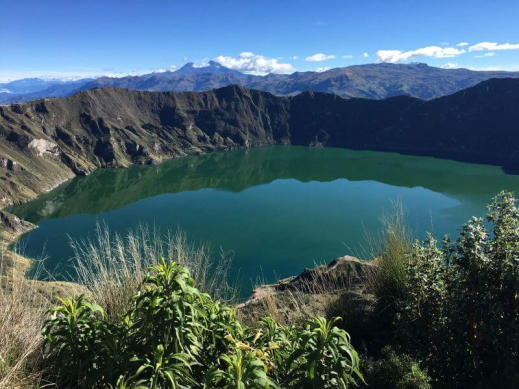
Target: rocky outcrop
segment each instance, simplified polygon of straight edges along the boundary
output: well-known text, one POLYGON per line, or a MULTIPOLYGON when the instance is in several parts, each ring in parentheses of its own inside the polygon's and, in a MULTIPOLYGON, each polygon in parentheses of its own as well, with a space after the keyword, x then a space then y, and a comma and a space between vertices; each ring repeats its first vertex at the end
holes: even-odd
POLYGON ((11 275, 13 274, 24 275, 31 264, 30 260, 8 250, 8 245, 20 235, 36 228, 36 226, 26 221, 20 219, 16 216, 0 210, 0 287, 2 287, 2 276, 7 274, 11 275))
POLYGON ((375 271, 375 265, 373 261, 363 261, 351 256, 344 256, 334 260, 329 264, 305 269, 299 275, 283 279, 273 284, 259 286, 254 289, 250 298, 236 307, 242 316, 253 321, 257 318, 264 316, 266 310, 271 314, 281 315, 280 319, 292 322, 298 318, 293 315, 306 315, 310 316, 325 315, 331 304, 335 303, 341 296, 348 295, 348 299, 357 301, 358 305, 370 306, 374 297, 366 289, 370 275, 375 271))
POLYGON ((2 211, 0 211, 0 228, 8 231, 13 234, 21 234, 29 231, 35 228, 34 225, 26 221, 20 219, 16 216, 2 211))
POLYGON ((161 93, 106 88, 86 91, 65 99, 42 100, 0 108, 0 206, 26 201, 77 175, 86 175, 98 168, 127 166, 131 164, 154 164, 164 159, 216 150, 250 147, 273 144, 289 144, 319 147, 326 146, 385 151, 450 158, 459 160, 500 165, 512 171, 519 170, 519 108, 519 79, 494 79, 455 94, 430 101, 424 101, 408 97, 397 97, 384 100, 344 99, 332 94, 307 92, 289 98, 236 86, 231 86, 207 92, 161 93))
POLYGON ((35 225, 26 221, 22 220, 16 216, 0 210, 0 251, 8 243, 18 236, 31 230, 37 227, 35 225))
POLYGON ((363 261, 351 256, 344 256, 334 260, 327 265, 322 265, 311 268, 306 268, 298 275, 283 279, 273 284, 267 285, 262 285, 254 289, 252 296, 244 305, 258 302, 267 296, 270 296, 285 292, 300 292, 310 294, 320 294, 327 293, 334 290, 353 289, 360 285, 364 284, 367 278, 373 270, 373 263, 368 261, 363 261))

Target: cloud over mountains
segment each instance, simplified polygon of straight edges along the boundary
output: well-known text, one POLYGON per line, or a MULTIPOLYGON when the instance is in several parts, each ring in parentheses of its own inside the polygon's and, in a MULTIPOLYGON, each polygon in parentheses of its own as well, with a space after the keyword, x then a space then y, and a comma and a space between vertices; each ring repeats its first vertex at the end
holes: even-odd
MULTIPOLYGON (((429 46, 413 50, 406 51, 396 50, 379 50, 375 55, 378 61, 384 63, 395 63, 408 61, 418 57, 441 58, 450 58, 458 56, 468 52, 479 51, 515 50, 519 50, 519 44, 512 44, 508 43, 500 44, 493 42, 482 42, 468 47, 468 50, 464 48, 470 45, 466 42, 461 42, 456 45, 460 48, 452 47, 429 46)), ((489 57, 493 57, 494 53, 490 53, 478 56, 476 58, 489 57)))
POLYGON ((290 63, 281 63, 275 58, 271 58, 261 55, 257 55, 251 52, 243 52, 235 57, 220 55, 213 60, 228 68, 248 74, 259 75, 263 75, 271 73, 282 74, 292 73, 296 70, 290 63))
POLYGON ((509 43, 501 44, 490 42, 483 42, 472 46, 469 49, 469 51, 480 51, 487 50, 491 51, 502 50, 519 50, 519 44, 511 44, 509 43))
POLYGON ((460 49, 449 47, 430 46, 421 48, 404 52, 399 50, 380 50, 375 54, 378 61, 386 63, 394 63, 407 61, 417 57, 449 58, 465 53, 465 49, 460 49))

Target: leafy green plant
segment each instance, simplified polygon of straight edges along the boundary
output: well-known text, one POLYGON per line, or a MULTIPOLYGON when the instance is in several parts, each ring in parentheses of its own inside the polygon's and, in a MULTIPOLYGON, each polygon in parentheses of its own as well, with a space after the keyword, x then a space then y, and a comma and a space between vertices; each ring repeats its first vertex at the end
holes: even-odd
POLYGON ((279 387, 267 376, 267 369, 265 364, 257 355, 257 351, 244 351, 237 349, 234 354, 230 355, 223 354, 220 359, 226 366, 222 369, 214 369, 206 375, 205 383, 208 388, 233 388, 242 389, 249 388, 253 389, 268 388, 275 388, 279 387))
POLYGON ((43 333, 45 339, 44 348, 48 350, 48 357, 57 368, 66 381, 80 382, 89 385, 97 381, 111 378, 110 370, 117 355, 117 346, 114 342, 117 329, 103 320, 105 315, 103 310, 99 306, 85 301, 84 295, 74 299, 60 299, 61 305, 51 309, 51 319, 45 322, 43 333))
POLYGON ((329 321, 323 318, 307 320, 306 328, 299 337, 297 345, 287 361, 289 367, 295 363, 297 367, 291 369, 288 378, 290 382, 288 387, 299 388, 346 388, 352 384, 356 384, 355 378, 364 380, 358 368, 359 364, 359 357, 351 345, 348 334, 334 326, 337 319, 329 321))
POLYGON ((109 318, 99 306, 90 303, 83 297, 62 300, 61 305, 51 310, 51 317, 44 326, 46 357, 52 370, 66 384, 87 387, 105 386, 123 388, 279 388, 345 388, 362 380, 359 368, 359 358, 350 343, 349 335, 335 326, 335 322, 319 318, 306 321, 302 327, 280 325, 272 317, 261 320, 259 328, 255 329, 242 325, 236 318, 236 311, 198 290, 187 269, 175 263, 163 261, 152 267, 131 303, 131 309, 117 321, 109 318))
POLYGON ((376 359, 367 359, 364 371, 368 378, 369 388, 378 389, 392 388, 397 389, 431 389, 430 383, 431 379, 424 370, 420 367, 419 363, 407 354, 395 350, 389 347, 385 347, 382 351, 382 356, 376 359))

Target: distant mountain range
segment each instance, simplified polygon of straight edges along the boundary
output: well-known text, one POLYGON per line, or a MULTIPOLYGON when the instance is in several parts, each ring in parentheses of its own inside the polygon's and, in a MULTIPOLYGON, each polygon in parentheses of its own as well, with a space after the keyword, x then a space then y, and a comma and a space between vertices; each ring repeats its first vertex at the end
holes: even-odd
POLYGON ((94 80, 86 79, 70 82, 47 82, 37 79, 20 80, 7 84, 0 84, 0 105, 15 102, 25 102, 40 98, 69 96, 80 91, 110 86, 145 91, 206 91, 231 85, 239 85, 249 88, 270 92, 279 96, 291 96, 307 91, 332 93, 345 98, 357 98, 382 99, 394 96, 405 95, 427 100, 451 94, 492 78, 519 78, 519 72, 491 71, 474 71, 466 69, 443 69, 417 63, 409 64, 378 64, 358 65, 333 69, 323 72, 298 72, 287 75, 271 74, 264 76, 248 75, 228 68, 211 60, 208 65, 202 67, 189 63, 174 72, 169 71, 138 76, 130 76, 118 78, 101 77, 94 80))
POLYGON ((97 168, 125 166, 133 163, 150 164, 166 159, 208 151, 276 144, 288 144, 318 147, 338 147, 431 156, 499 165, 519 173, 519 79, 492 79, 451 95, 428 101, 402 95, 382 100, 364 99, 344 99, 333 94, 314 92, 304 92, 292 97, 283 97, 234 85, 205 92, 146 92, 109 87, 81 92, 67 98, 43 100, 0 107, 0 205, 31 199, 73 176, 89 174, 97 168))
POLYGON ((28 78, 5 83, 0 83, 0 104, 6 104, 14 102, 24 102, 40 98, 59 97, 64 97, 76 93, 81 87, 90 82, 95 80, 91 78, 85 78, 73 81, 69 81, 54 79, 46 80, 38 78, 28 78))

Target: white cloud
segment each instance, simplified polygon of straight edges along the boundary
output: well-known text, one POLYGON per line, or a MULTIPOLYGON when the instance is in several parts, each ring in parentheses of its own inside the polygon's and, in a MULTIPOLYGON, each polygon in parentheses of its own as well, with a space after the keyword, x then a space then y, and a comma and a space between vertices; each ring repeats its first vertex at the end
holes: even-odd
POLYGON ((465 49, 448 48, 444 48, 437 46, 430 46, 428 47, 420 48, 416 50, 406 51, 408 52, 403 52, 399 50, 379 50, 376 54, 377 59, 379 62, 390 63, 402 62, 418 57, 448 58, 453 57, 465 53, 465 49))
POLYGON ((292 58, 293 60, 297 60, 298 58, 298 56, 293 56, 292 58))
POLYGON ((477 44, 470 47, 468 51, 478 51, 487 50, 491 51, 502 50, 519 50, 519 44, 511 44, 509 43, 501 44, 489 42, 482 42, 477 44))
POLYGON ((346 59, 350 59, 354 57, 351 55, 344 55, 340 58, 346 59))
POLYGON ((320 62, 328 60, 335 59, 335 56, 333 55, 327 55, 320 53, 310 56, 305 58, 305 61, 314 62, 320 62))
POLYGON ((476 55, 475 58, 481 58, 490 57, 494 57, 496 54, 493 52, 487 52, 489 53, 485 53, 482 55, 476 55))
POLYGON ((243 52, 236 57, 225 56, 221 55, 213 59, 224 66, 231 69, 240 71, 247 74, 261 75, 265 75, 270 73, 283 74, 294 72, 295 68, 291 64, 285 63, 279 63, 278 59, 266 57, 262 55, 257 55, 250 52, 243 52))
POLYGON ((468 43, 466 42, 460 42, 462 43, 458 43, 457 46, 461 47, 468 46, 468 43))
POLYGON ((319 67, 314 70, 317 72, 324 72, 331 69, 330 67, 319 67))
POLYGON ((174 71, 178 68, 177 67, 173 65, 168 68, 159 68, 154 71, 157 73, 163 73, 169 71, 173 72, 174 71))
POLYGON ((447 63, 443 65, 442 64, 441 68, 446 69, 455 69, 459 67, 457 63, 447 63))
POLYGON ((368 58, 369 57, 368 53, 364 53, 363 56, 364 58, 368 58))

